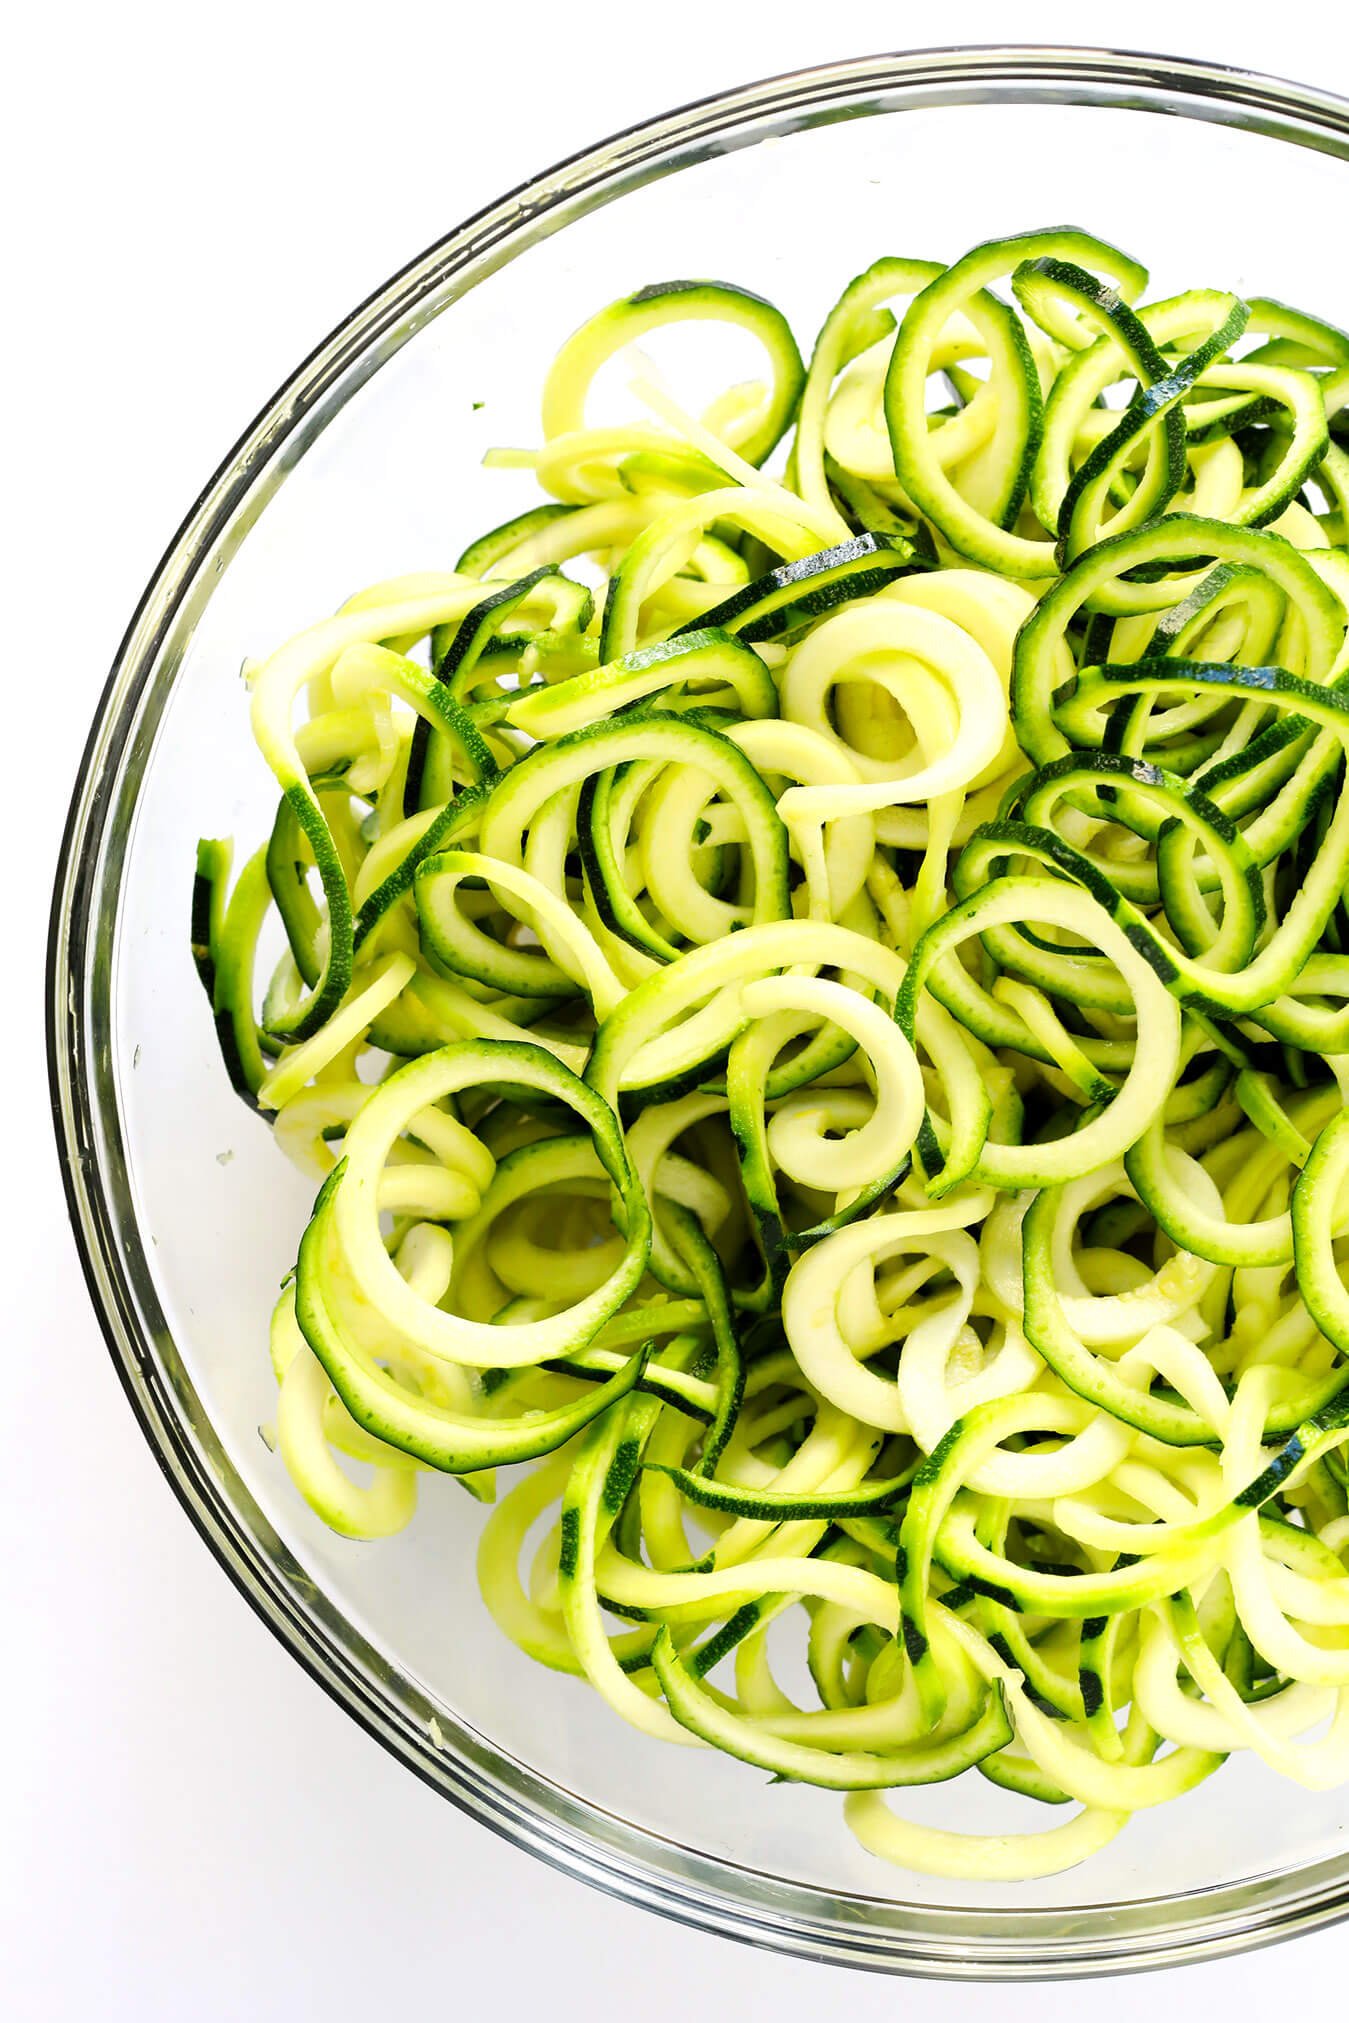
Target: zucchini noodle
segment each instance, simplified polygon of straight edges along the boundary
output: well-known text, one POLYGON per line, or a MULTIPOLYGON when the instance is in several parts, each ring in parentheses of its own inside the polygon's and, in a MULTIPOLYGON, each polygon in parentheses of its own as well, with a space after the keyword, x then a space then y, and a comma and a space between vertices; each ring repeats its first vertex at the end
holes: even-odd
POLYGON ((472 542, 453 569, 374 585, 253 668, 253 730, 280 792, 274 828, 230 888, 230 845, 199 845, 191 937, 231 1082, 321 1188, 271 1324, 279 1457, 312 1510, 344 1537, 374 1540, 408 1524, 426 1471, 446 1472, 487 1505, 478 1563, 485 1606, 523 1652, 594 1687, 637 1730, 840 1793, 856 1838, 882 1860, 940 1875, 1016 1883, 1089 1858, 1138 1810, 1184 1796, 1239 1750, 1313 1791, 1349 1781, 1349 470, 1349 337, 1305 312, 1207 287, 1149 303, 1144 269, 1114 247, 1066 227, 985 244, 954 263, 881 259, 830 310, 808 365, 774 307, 728 283, 667 282, 610 305, 562 345, 543 390, 542 446, 492 452, 489 463, 533 470, 547 501, 472 542), (694 322, 754 340, 763 372, 691 413, 638 344, 694 322), (979 1834, 914 1822, 898 1793, 972 1770, 1016 1799, 1025 1828, 979 1834), (596 413, 626 356, 640 420, 596 413))

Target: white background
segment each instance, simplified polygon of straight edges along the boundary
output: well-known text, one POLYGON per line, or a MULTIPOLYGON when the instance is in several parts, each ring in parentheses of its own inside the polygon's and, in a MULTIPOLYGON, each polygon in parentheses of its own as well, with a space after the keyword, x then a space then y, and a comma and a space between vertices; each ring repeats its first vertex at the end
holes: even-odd
MULTIPOLYGON (((5 634, 5 1077, 5 1279, 0 1493, 5 1501, 0 1725, 8 1756, 0 1822, 0 2012, 21 2019, 341 2019, 414 2010, 579 2018, 621 2002, 662 2023, 696 2003, 743 2016, 753 2002, 785 2023, 846 2002, 851 2017, 951 2018, 985 2007, 1021 2019, 1051 2001, 1086 1999, 1103 2023, 1148 2002, 1170 2017, 1185 2003, 1293 2012, 1320 1993, 1344 2001, 1349 1926, 1257 1956, 1077 1995, 887 1982, 753 1952, 618 1906, 542 1867, 462 1818, 356 1730, 257 1623, 179 1512, 125 1405, 88 1305, 67 1229, 46 1110, 39 983, 52 859, 87 722, 128 614, 183 511, 246 421, 330 325, 409 257, 496 193, 605 133, 710 90, 799 65, 907 43, 1103 39, 1297 76, 1349 94, 1349 30, 1341 0, 1186 5, 968 4, 948 16, 895 4, 824 8, 791 0, 678 0, 678 5, 467 6, 460 0, 298 5, 289 0, 62 7, 49 0, 6 30, 7 105, 0 127, 12 295, 6 326, 5 634)), ((1196 229, 1221 192, 1191 192, 1196 229)), ((1342 222, 1327 236, 1327 257, 1348 258, 1342 222)))

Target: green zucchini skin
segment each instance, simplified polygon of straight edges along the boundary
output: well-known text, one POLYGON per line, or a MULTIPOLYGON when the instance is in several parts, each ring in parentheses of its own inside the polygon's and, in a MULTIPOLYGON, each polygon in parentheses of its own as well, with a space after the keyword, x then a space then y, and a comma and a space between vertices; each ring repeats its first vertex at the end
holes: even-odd
POLYGON ((675 1653, 668 1629, 661 1630, 652 1651, 653 1668, 675 1717, 701 1739, 784 1780, 839 1790, 886 1789, 947 1781, 1010 1743, 1014 1731, 999 1696, 991 1695, 982 1713, 958 1738, 915 1745, 886 1755, 833 1752, 785 1742, 755 1731, 749 1723, 728 1715, 702 1690, 675 1653))
POLYGON ((358 1357, 334 1319, 325 1291, 323 1255, 332 1200, 344 1177, 341 1164, 324 1184, 301 1246, 296 1278, 296 1317, 302 1333, 355 1422, 375 1438, 440 1471, 462 1474, 527 1460, 552 1452, 633 1389, 644 1369, 647 1351, 640 1348, 614 1376, 563 1411, 495 1422, 480 1415, 458 1419, 423 1402, 412 1403, 377 1366, 358 1357))
POLYGON ((551 435, 581 426, 585 392, 597 367, 619 349, 664 326, 687 321, 723 322, 746 330, 760 343, 769 366, 771 393, 759 426, 740 447, 749 463, 762 463, 791 423, 804 379, 804 369, 796 342, 783 316, 764 298, 732 284, 692 279, 680 279, 645 286, 608 306, 572 336, 557 355, 544 395, 544 430, 551 435))
POLYGON ((711 1480, 705 1472, 662 1467, 660 1471, 669 1477, 687 1499, 696 1505, 760 1522, 774 1522, 882 1515, 902 1505, 917 1465, 901 1475, 853 1490, 796 1493, 746 1490, 711 1480))
POLYGON ((1090 235, 1068 227, 987 243, 946 269, 913 299, 899 327, 885 388, 885 410, 898 479, 907 495, 957 552, 979 566, 1033 578, 1053 571, 1042 545, 1012 532, 1026 491, 1043 424, 1043 398, 1031 351, 1020 319, 990 291, 990 283, 1039 258, 1058 259, 1102 271, 1126 292, 1140 288, 1147 277, 1134 262, 1090 235), (977 322, 1003 386, 1005 411, 999 416, 998 462, 985 511, 972 510, 934 466, 926 440, 924 388, 933 345, 948 316, 958 307, 977 322))
POLYGON ((708 612, 699 624, 731 632, 748 644, 789 636, 845 601, 873 594, 895 575, 931 565, 922 544, 901 534, 864 531, 849 541, 818 554, 780 565, 736 591, 731 597, 708 612))
POLYGON ((516 549, 536 534, 570 515, 575 509, 566 503, 550 502, 530 509, 477 538, 462 551, 455 565, 456 572, 473 577, 484 577, 516 549))
POLYGON ((191 906, 191 945, 195 966, 211 1007, 223 1062, 232 1087, 250 1109, 262 1115, 256 1096, 267 1068, 263 1042, 253 1010, 253 982, 256 947, 270 896, 264 850, 246 865, 230 898, 226 897, 233 847, 221 840, 203 840, 198 847, 191 906))

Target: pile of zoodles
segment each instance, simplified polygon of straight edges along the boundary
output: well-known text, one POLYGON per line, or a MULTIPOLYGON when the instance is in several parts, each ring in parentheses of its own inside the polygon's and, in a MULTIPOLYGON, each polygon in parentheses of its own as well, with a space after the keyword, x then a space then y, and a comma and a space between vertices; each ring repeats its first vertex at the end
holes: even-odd
POLYGON ((272 1323, 279 1451, 300 1493, 337 1532, 371 1540, 408 1523, 422 1471, 448 1471, 486 1504, 480 1587, 497 1624, 532 1658, 588 1682, 645 1735, 720 1749, 778 1778, 837 1790, 864 1846, 912 1870, 1009 1881, 1055 1872, 1107 1843, 1133 1811, 1186 1793, 1240 1749, 1314 1790, 1349 1780, 1349 904, 1349 336, 1306 312, 1205 287, 1144 304, 1145 271, 1108 244, 1065 228, 985 244, 952 265, 884 258, 844 290, 804 365, 784 318, 756 295, 709 281, 652 286, 605 309, 562 346, 543 389, 542 446, 488 457, 535 473, 548 501, 471 544, 454 568, 376 584, 249 670, 254 734, 281 790, 272 834, 229 887, 229 846, 201 844, 192 936, 231 1078, 321 1190, 272 1323), (688 318, 732 327, 762 347, 763 374, 691 414, 641 345, 688 318), (973 1771, 1029 1800, 1024 1834, 969 1835, 908 1820, 901 1789, 973 1771), (597 419, 591 383, 629 372, 622 423, 597 419))

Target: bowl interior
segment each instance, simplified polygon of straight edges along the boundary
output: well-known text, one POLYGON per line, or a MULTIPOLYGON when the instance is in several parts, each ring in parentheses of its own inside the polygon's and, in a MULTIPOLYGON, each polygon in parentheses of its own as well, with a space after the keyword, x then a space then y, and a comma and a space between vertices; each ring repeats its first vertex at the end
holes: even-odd
MULTIPOLYGON (((904 105, 789 131, 745 124, 733 148, 700 144, 668 158, 677 169, 533 219, 472 280, 451 273, 362 352, 300 426, 262 455, 196 565, 187 597, 162 633, 100 856, 101 906, 117 910, 110 968, 105 937, 92 965, 100 1157, 113 1180, 112 1242, 126 1246, 151 1376, 256 1579, 285 1592, 296 1639, 328 1647, 332 1664, 359 1678, 398 1748, 449 1785, 471 1780, 484 1810, 551 1817, 584 1842, 633 1875, 643 1872, 769 1919, 818 1918, 833 1949, 904 1933, 933 1959, 951 1945, 966 1965, 1040 1954, 1089 1964, 1117 1945, 1283 1901, 1282 1872, 1315 1868, 1321 1889, 1349 1874, 1349 1793, 1309 1794, 1244 1761, 1131 1827, 1084 1868, 1015 1891, 915 1877, 883 1866, 855 1845, 830 1794, 780 1785, 715 1755, 672 1750, 628 1732, 584 1686, 537 1668, 500 1637, 478 1599, 472 1562, 482 1512, 452 1481, 426 1478, 414 1527, 393 1542, 355 1546, 331 1536, 300 1501, 261 1433, 276 1416, 265 1329, 278 1282, 292 1262, 312 1191, 229 1092, 187 945, 189 887, 197 835, 236 835, 242 855, 266 834, 275 794, 250 738, 240 665, 379 577, 448 565, 467 539, 534 501, 529 476, 479 467, 488 445, 535 442, 541 378, 560 339, 598 305, 647 281, 703 273, 738 281, 779 303, 807 344, 841 286, 883 252, 953 258, 980 238, 1070 220, 1118 242, 1150 264, 1153 295, 1205 284, 1279 296, 1349 325, 1349 268, 1328 253, 1325 220, 1344 211, 1349 170, 1336 153, 1157 109, 1164 96, 1138 89, 1134 104, 1061 103, 1058 89, 1016 103, 992 86, 984 103, 904 105)), ((974 1778, 903 1797, 913 1816, 970 1830, 1024 1829, 1030 1808, 974 1778)))

